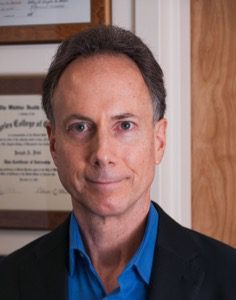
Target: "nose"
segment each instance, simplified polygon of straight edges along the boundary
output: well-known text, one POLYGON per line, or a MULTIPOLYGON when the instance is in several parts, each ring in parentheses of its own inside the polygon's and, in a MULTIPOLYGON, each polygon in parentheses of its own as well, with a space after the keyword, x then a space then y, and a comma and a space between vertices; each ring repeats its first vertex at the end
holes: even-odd
POLYGON ((104 130, 97 130, 96 134, 93 139, 92 151, 91 152, 90 158, 90 162, 94 167, 101 168, 110 167, 114 165, 116 165, 115 164, 114 141, 112 137, 112 134, 108 131, 110 130, 106 130, 102 129, 104 130))

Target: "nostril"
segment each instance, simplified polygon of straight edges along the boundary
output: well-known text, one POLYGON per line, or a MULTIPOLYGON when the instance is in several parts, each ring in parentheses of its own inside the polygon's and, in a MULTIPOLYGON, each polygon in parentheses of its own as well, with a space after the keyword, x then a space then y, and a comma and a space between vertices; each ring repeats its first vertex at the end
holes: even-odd
POLYGON ((102 168, 114 165, 115 164, 114 159, 111 158, 111 156, 103 155, 105 156, 95 156, 92 158, 91 159, 91 163, 93 167, 98 168, 102 168))
POLYGON ((98 159, 96 159, 94 163, 94 166, 99 167, 101 165, 98 159))

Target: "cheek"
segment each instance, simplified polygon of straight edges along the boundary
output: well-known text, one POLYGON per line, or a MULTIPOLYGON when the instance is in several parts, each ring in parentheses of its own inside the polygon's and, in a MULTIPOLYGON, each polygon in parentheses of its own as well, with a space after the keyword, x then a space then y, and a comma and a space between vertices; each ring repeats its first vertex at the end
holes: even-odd
POLYGON ((66 144, 68 143, 59 142, 58 145, 56 153, 57 153, 57 167, 59 171, 63 174, 64 173, 68 174, 71 173, 71 174, 76 173, 76 170, 80 170, 81 169, 83 165, 83 161, 84 161, 78 147, 74 147, 70 145, 66 144))
POLYGON ((152 173, 155 167, 155 154, 154 143, 149 141, 150 142, 142 142, 137 144, 131 149, 125 149, 124 153, 126 162, 133 171, 134 173, 138 174, 142 174, 151 171, 152 173))
POLYGON ((67 191, 72 195, 76 195, 76 191, 81 191, 82 188, 84 184, 84 169, 85 169, 83 161, 81 159, 80 155, 77 154, 76 151, 71 151, 67 148, 63 149, 61 149, 60 154, 60 158, 58 162, 57 167, 58 175, 62 184, 67 191))

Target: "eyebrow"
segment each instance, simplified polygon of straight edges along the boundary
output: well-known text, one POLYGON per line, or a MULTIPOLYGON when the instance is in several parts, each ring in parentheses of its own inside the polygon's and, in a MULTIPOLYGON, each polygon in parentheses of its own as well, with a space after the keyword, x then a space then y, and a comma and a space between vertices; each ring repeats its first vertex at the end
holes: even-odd
POLYGON ((69 120, 74 119, 82 120, 87 121, 93 122, 94 121, 90 118, 78 113, 74 114, 73 114, 67 117, 64 121, 64 123, 67 123, 69 120))
POLYGON ((116 115, 111 118, 114 120, 120 120, 128 118, 137 118, 135 119, 139 118, 135 115, 131 113, 122 113, 117 115, 116 115))
MULTIPOLYGON (((93 119, 90 118, 81 114, 77 113, 75 114, 73 114, 68 117, 64 120, 65 123, 69 121, 71 119, 75 119, 87 121, 92 122, 94 122, 93 119)), ((121 120, 129 118, 137 118, 135 119, 139 118, 135 115, 131 113, 121 113, 116 115, 115 115, 110 118, 113 120, 121 120)))

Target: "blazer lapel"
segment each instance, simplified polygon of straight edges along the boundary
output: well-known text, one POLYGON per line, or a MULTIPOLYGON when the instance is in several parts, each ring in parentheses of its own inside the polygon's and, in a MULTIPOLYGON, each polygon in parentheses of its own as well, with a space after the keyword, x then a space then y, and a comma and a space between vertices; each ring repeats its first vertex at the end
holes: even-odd
POLYGON ((197 257, 192 261, 187 262, 176 256, 167 249, 164 249, 158 246, 157 257, 154 263, 153 269, 153 273, 150 288, 149 296, 149 300, 167 300, 171 299, 180 300, 193 300, 197 294, 200 287, 203 281, 204 277, 204 273, 202 269, 198 266, 197 257))
POLYGON ((63 300, 67 299, 67 288, 68 254, 68 222, 67 222, 53 234, 49 240, 41 244, 32 256, 32 259, 26 264, 22 264, 20 271, 19 278, 20 282, 22 299, 27 300, 53 300, 51 299, 63 300))
POLYGON ((171 299, 180 300, 195 300, 204 279, 204 270, 202 266, 201 259, 198 255, 193 242, 186 231, 186 230, 176 223, 169 217, 158 207, 157 207, 159 214, 159 230, 156 251, 154 255, 154 260, 148 300, 167 300, 171 299))

